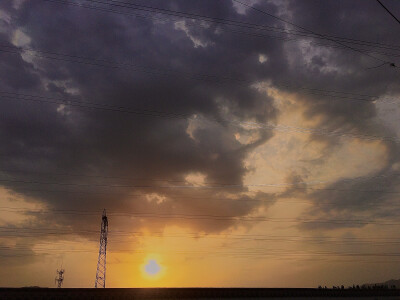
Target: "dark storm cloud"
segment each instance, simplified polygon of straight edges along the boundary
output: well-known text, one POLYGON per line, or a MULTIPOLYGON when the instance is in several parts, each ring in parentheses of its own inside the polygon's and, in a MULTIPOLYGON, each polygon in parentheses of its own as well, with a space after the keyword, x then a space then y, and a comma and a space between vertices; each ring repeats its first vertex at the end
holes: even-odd
MULTIPOLYGON (((212 122, 196 123, 191 136, 187 130, 192 121, 178 117, 169 118, 135 115, 49 104, 44 105, 26 101, 1 101, 0 139, 1 169, 16 182, 4 182, 4 186, 38 201, 53 209, 99 210, 106 206, 110 211, 149 211, 161 214, 171 213, 245 216, 257 208, 260 202, 231 202, 227 199, 237 197, 248 199, 246 187, 219 189, 165 188, 166 185, 184 185, 181 181, 190 173, 202 173, 207 182, 241 185, 247 170, 243 162, 247 154, 273 136, 270 130, 258 130, 259 138, 250 145, 241 145, 233 135, 244 130, 231 125, 232 120, 274 122, 277 114, 270 99, 242 82, 212 78, 196 80, 190 74, 211 74, 221 78, 237 78, 253 82, 268 80, 274 85, 282 82, 377 95, 396 90, 396 71, 385 67, 367 71, 368 67, 380 63, 349 50, 317 46, 317 42, 304 37, 288 42, 277 39, 252 37, 225 30, 221 25, 199 26, 199 21, 188 20, 176 22, 132 17, 42 1, 25 1, 20 8, 2 4, 1 8, 11 16, 8 33, 2 35, 2 44, 9 44, 13 38, 13 30, 19 29, 31 39, 28 46, 37 50, 70 55, 70 60, 88 61, 95 58, 110 66, 110 61, 125 64, 119 68, 89 65, 30 56, 31 62, 24 61, 21 55, 1 53, 1 90, 71 99, 138 110, 154 110, 181 115, 198 116, 212 122), (159 204, 145 197, 152 193, 163 195, 167 199, 159 204), (259 62, 260 53, 269 57, 266 65, 259 62), (54 175, 59 173, 90 175, 86 176, 54 175), (305 50, 302 43, 311 41, 311 47, 305 50), (11 171, 24 170, 25 174, 11 171), (132 185, 125 188, 112 186, 132 185)), ((381 43, 393 43, 397 36, 386 28, 391 28, 385 15, 376 16, 376 8, 359 1, 324 2, 308 1, 289 1, 287 5, 288 13, 294 22, 322 33, 368 39, 377 35, 381 43)), ((376 107, 371 103, 334 100, 328 97, 307 95, 304 99, 307 119, 322 116, 322 126, 330 130, 350 130, 356 133, 377 134, 387 133, 386 128, 375 126, 376 107)), ((152 5, 195 13, 268 25, 283 26, 278 21, 252 10, 239 15, 229 1, 151 1, 152 5)), ((180 224, 205 231, 221 230, 236 223, 232 220, 170 219, 134 219, 130 225, 155 228, 170 224, 180 224)), ((81 218, 49 214, 37 226, 68 225, 75 228, 99 226, 97 218, 81 218)), ((277 15, 282 9, 266 1, 255 5, 277 15)), ((337 137, 317 135, 330 146, 339 143, 337 137)), ((254 200, 275 199, 275 195, 257 194, 254 200)), ((114 222, 123 229, 127 223, 122 220, 114 222)))
MULTIPOLYGON (((242 45, 236 50, 231 49, 232 41, 219 42, 220 35, 212 34, 210 29, 198 33, 202 39, 213 39, 207 47, 196 47, 186 33, 171 22, 155 23, 150 19, 133 18, 44 2, 26 1, 19 10, 13 12, 13 27, 24 32, 31 40, 29 47, 44 51, 149 67, 170 72, 168 76, 150 73, 148 69, 96 67, 65 61, 31 57, 32 63, 25 63, 20 55, 5 54, 2 61, 19 74, 21 87, 7 87, 9 91, 44 95, 48 97, 76 99, 94 103, 128 108, 132 110, 156 110, 185 116, 196 115, 219 122, 196 122, 190 136, 187 130, 191 121, 187 119, 143 116, 55 105, 42 105, 26 101, 1 101, 2 111, 7 112, 1 120, 1 153, 7 158, 1 161, 3 173, 7 179, 3 186, 29 197, 29 201, 39 201, 51 209, 100 210, 105 207, 110 211, 125 211, 156 214, 155 218, 126 217, 113 220, 113 229, 145 227, 155 230, 169 224, 180 225, 206 232, 218 231, 237 223, 234 218, 247 215, 259 206, 261 202, 253 200, 273 199, 272 195, 259 193, 251 197, 246 195, 247 188, 240 186, 247 171, 243 162, 247 153, 270 138, 271 132, 263 130, 252 144, 242 145, 235 138, 234 133, 244 131, 228 125, 226 118, 244 120, 254 118, 259 121, 274 120, 275 112, 270 100, 249 87, 212 80, 194 80, 185 74, 212 74, 218 76, 256 79, 261 71, 257 61, 257 50, 251 50, 251 45, 242 45), (238 185, 231 188, 185 188, 184 178, 191 173, 203 173, 207 182, 238 185), (10 59, 17 59, 31 68, 24 71, 10 59), (208 220, 195 215, 216 215, 224 218, 208 220), (35 85, 22 78, 33 72, 35 85), (174 213, 194 216, 188 217, 163 218, 174 213), (151 198, 154 193, 166 198, 159 203, 151 198), (72 176, 63 174, 81 174, 89 176, 72 176)), ((97 229, 99 218, 74 215, 47 214, 36 216, 36 228, 61 227, 76 230, 84 228, 97 229)), ((221 2, 220 10, 229 14, 236 14, 229 2, 221 2)), ((212 10, 211 2, 202 9, 212 10)))

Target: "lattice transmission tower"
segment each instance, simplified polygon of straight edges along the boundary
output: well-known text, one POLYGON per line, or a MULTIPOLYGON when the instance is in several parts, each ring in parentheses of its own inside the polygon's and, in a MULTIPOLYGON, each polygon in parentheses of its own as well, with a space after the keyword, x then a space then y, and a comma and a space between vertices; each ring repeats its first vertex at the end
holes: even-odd
POLYGON ((96 275, 95 288, 96 288, 100 287, 105 288, 106 278, 106 252, 107 246, 108 224, 108 220, 106 214, 106 210, 104 209, 102 216, 101 228, 99 253, 97 267, 96 275))
POLYGON ((56 274, 57 272, 57 277, 55 279, 56 285, 57 283, 57 288, 61 288, 62 286, 62 285, 64 278, 64 274, 65 270, 61 268, 59 271, 57 268, 56 274))

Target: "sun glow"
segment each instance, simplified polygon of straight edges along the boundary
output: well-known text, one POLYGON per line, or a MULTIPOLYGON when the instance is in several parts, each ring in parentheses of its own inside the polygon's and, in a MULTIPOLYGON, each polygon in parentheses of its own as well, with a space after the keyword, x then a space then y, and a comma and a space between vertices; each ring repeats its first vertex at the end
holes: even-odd
POLYGON ((157 275, 160 271, 161 269, 156 260, 151 259, 151 260, 147 261, 149 262, 145 265, 145 271, 148 275, 152 276, 157 275))
POLYGON ((142 276, 146 279, 157 280, 161 278, 165 273, 165 267, 163 267, 159 261, 160 261, 159 257, 155 257, 153 254, 152 256, 148 256, 145 260, 145 261, 141 266, 141 270, 142 276))

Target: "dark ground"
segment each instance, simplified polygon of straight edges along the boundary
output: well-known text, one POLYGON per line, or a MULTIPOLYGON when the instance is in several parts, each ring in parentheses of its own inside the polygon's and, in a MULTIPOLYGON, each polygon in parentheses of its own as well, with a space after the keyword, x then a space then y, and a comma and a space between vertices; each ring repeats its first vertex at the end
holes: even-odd
POLYGON ((137 288, 125 289, 121 288, 95 289, 85 289, 79 288, 73 289, 61 288, 63 289, 45 288, 0 288, 0 299, 78 299, 260 299, 264 298, 275 299, 334 299, 340 298, 355 299, 400 299, 400 290, 347 290, 315 289, 275 288, 271 289, 265 288, 155 288, 143 289, 137 288))

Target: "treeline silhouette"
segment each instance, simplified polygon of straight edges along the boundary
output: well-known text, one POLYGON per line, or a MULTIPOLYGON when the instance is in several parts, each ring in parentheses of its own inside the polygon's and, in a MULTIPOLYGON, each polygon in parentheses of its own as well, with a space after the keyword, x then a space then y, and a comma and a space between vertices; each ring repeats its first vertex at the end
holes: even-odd
MULTIPOLYGON (((397 288, 396 285, 388 285, 382 284, 366 285, 366 284, 359 286, 361 285, 354 285, 346 287, 344 285, 338 286, 332 286, 332 289, 336 289, 345 290, 345 289, 350 290, 384 290, 395 289, 397 288)), ((320 286, 322 285, 318 286, 318 289, 331 289, 326 286, 320 286)))

